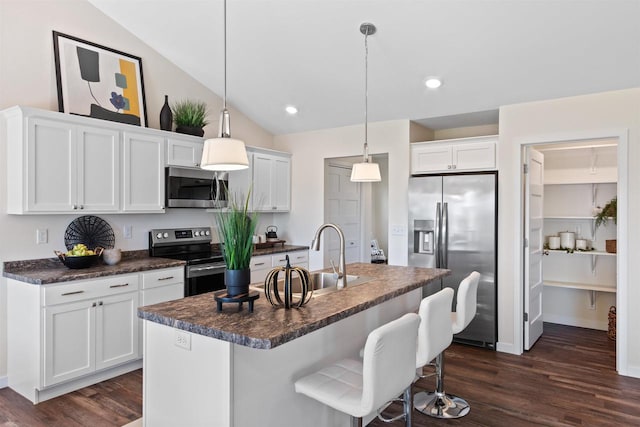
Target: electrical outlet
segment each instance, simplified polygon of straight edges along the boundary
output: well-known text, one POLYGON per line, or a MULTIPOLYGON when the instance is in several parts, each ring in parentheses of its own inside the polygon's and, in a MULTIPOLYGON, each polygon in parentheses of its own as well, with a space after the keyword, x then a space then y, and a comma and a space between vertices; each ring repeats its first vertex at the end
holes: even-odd
POLYGON ((48 243, 48 229, 44 228, 46 229, 37 229, 36 232, 36 243, 39 244, 44 244, 48 243))
POLYGON ((191 351, 191 335, 187 332, 180 330, 175 330, 175 346, 191 351))
POLYGON ((125 225, 123 228, 123 235, 124 239, 132 239, 132 225, 125 225))

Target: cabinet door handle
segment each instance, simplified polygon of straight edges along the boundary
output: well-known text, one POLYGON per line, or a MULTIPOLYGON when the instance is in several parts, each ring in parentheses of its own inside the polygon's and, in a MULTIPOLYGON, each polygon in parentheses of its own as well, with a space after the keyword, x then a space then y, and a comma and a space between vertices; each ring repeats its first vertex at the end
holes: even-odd
POLYGON ((93 302, 92 307, 96 307, 97 305, 97 303, 95 302, 93 302))
POLYGON ((303 259, 306 257, 302 256, 297 256, 296 259, 303 259))
POLYGON ((263 262, 259 263, 256 263, 255 266, 260 266, 266 264, 263 262))
POLYGON ((77 208, 77 205, 72 205, 72 209, 75 210, 77 210, 78 206, 77 208))
POLYGON ((63 293, 60 295, 65 296, 71 295, 84 293, 84 290, 79 290, 81 291, 75 291, 63 293))
POLYGON ((158 278, 158 282, 159 281, 169 280, 174 278, 174 276, 168 276, 166 277, 158 278))
POLYGON ((447 169, 451 169, 451 165, 447 165, 447 169))
POLYGON ((79 205, 81 206, 79 207, 81 210, 85 208, 84 207, 83 205, 79 205))
POLYGON ((98 305, 101 306, 103 306, 103 301, 99 301, 98 305))
POLYGON ((126 284, 111 285, 110 288, 116 288, 125 287, 129 285, 128 283, 124 283, 126 284))

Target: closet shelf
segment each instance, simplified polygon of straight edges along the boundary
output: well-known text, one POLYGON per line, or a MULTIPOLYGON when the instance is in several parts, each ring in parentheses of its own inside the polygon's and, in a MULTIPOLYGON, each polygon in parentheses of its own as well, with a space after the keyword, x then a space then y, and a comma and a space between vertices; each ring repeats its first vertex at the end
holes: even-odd
POLYGON ((614 285, 609 286, 605 285, 593 284, 586 284, 582 283, 572 282, 552 281, 546 280, 542 282, 546 286, 563 288, 576 289, 591 291, 601 292, 616 293, 616 286, 614 285))

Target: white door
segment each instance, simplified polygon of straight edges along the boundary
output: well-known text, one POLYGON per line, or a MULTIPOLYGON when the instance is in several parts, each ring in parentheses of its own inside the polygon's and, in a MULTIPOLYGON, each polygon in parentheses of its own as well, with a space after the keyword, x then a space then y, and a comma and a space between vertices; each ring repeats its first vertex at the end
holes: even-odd
POLYGON ((120 144, 119 131, 81 126, 78 129, 78 209, 86 211, 118 211, 120 206, 120 144))
POLYGON ((274 202, 272 198, 271 186, 272 182, 272 166, 273 160, 271 156, 260 153, 255 153, 253 157, 253 197, 253 206, 256 211, 272 211, 274 208, 274 202))
POLYGON ((137 315, 138 301, 138 291, 100 298, 98 302, 96 314, 96 369, 102 369, 139 358, 139 342, 138 338, 139 328, 137 315))
MULTIPOLYGON (((350 182, 351 168, 333 165, 329 165, 327 169, 325 195, 325 222, 334 223, 341 228, 345 236, 345 259, 346 263, 360 262, 360 241, 361 223, 360 208, 361 204, 360 191, 360 183, 350 182)), ((330 260, 333 260, 337 268, 339 261, 339 241, 338 234, 332 230, 328 230, 323 233, 324 263, 325 268, 330 266, 330 260)))
POLYGON ((78 377, 93 372, 95 364, 95 336, 94 332, 95 324, 95 311, 92 300, 65 304, 44 308, 44 335, 45 339, 44 352, 44 387, 78 377))
POLYGON ((201 161, 203 149, 203 141, 188 141, 177 139, 173 137, 167 139, 167 164, 170 165, 190 167, 199 167, 201 161))
POLYGON ((290 187, 291 163, 289 157, 276 157, 273 161, 273 168, 272 175, 273 179, 272 184, 272 200, 276 211, 289 211, 290 207, 290 187))
POLYGON ((123 148, 123 210, 131 212, 164 212, 164 139, 160 137, 139 133, 125 132, 123 148))
POLYGON ((36 118, 28 119, 27 164, 27 212, 72 212, 77 205, 77 148, 75 128, 71 124, 36 118))
POLYGON ((524 226, 526 246, 524 252, 524 346, 525 350, 529 350, 542 334, 543 330, 542 293, 543 289, 542 259, 544 242, 543 233, 543 205, 544 175, 544 155, 530 147, 526 147, 526 160, 525 187, 524 226))

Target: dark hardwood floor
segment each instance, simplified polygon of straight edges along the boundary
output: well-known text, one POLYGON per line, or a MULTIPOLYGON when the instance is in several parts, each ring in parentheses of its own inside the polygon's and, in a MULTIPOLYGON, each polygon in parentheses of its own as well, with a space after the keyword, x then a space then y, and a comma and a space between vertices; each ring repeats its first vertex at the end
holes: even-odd
MULTIPOLYGON (((545 333, 533 349, 522 356, 515 356, 472 347, 454 344, 446 352, 445 390, 465 398, 471 405, 470 415, 458 420, 437 420, 415 412, 413 425, 417 427, 445 425, 478 426, 640 426, 640 380, 620 376, 615 373, 615 343, 608 340, 605 332, 550 324, 545 324, 545 333)), ((0 427, 26 426, 42 427, 59 426, 121 426, 140 417, 142 412, 142 372, 137 371, 34 406, 29 402, 8 388, 0 390, 0 427)), ((419 380, 414 389, 434 389, 433 378, 419 380)), ((370 426, 404 426, 402 420, 389 424, 376 420, 370 426)))

